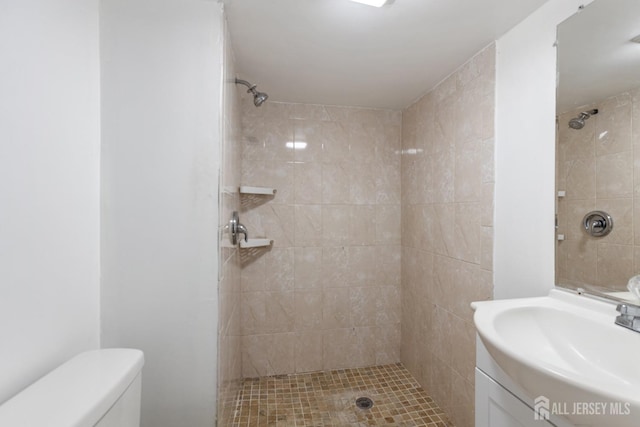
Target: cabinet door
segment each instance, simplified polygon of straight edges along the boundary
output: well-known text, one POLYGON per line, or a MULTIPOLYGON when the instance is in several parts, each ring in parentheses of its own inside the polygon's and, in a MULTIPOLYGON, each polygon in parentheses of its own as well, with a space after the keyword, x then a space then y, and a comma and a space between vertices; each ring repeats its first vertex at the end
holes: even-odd
POLYGON ((554 426, 554 424, 534 418, 534 410, 513 395, 481 371, 476 368, 476 427, 545 427, 554 426))

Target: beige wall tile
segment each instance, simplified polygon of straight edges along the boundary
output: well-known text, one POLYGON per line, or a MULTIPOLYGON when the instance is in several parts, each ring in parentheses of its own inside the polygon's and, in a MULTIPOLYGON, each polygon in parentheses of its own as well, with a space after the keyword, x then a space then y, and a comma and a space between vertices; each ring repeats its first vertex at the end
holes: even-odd
POLYGON ((400 339, 401 335, 400 322, 390 325, 376 328, 374 331, 375 337, 375 364, 379 365, 395 363, 400 360, 400 339))
POLYGON ((453 243, 453 249, 452 254, 455 258, 476 264, 480 264, 481 244, 482 231, 481 222, 481 204, 478 202, 474 203, 455 203, 455 220, 454 233, 455 239, 453 243))
POLYGON ((380 245, 399 245, 401 242, 401 209, 399 204, 394 205, 375 205, 375 244, 380 245))
POLYGON ((252 335, 244 336, 242 340, 242 367, 243 377, 248 378, 284 374, 294 372, 295 366, 295 353, 294 349, 295 341, 295 334, 291 333, 277 333, 279 334, 257 335, 252 335))
POLYGON ((305 148, 292 148, 295 163, 296 162, 312 163, 315 162, 322 162, 324 149, 323 122, 311 120, 292 120, 291 123, 293 127, 293 134, 294 138, 292 142, 297 142, 306 143, 305 148))
POLYGON ((351 221, 351 205, 325 205, 322 206, 322 244, 325 246, 339 246, 349 244, 351 221))
POLYGON ((336 287, 345 287, 349 285, 350 281, 350 276, 349 255, 348 248, 343 247, 322 248, 322 271, 323 287, 326 289, 336 287))
POLYGON ((455 248, 455 225, 456 227, 455 218, 456 206, 450 202, 447 204, 434 204, 434 218, 433 229, 428 230, 432 232, 433 240, 433 249, 436 254, 445 255, 453 255, 455 248))
POLYGON ((379 287, 355 287, 348 289, 348 299, 350 316, 350 320, 349 324, 358 327, 373 326, 377 326, 377 316, 379 313, 379 308, 382 304, 382 295, 379 287))
POLYGON ((451 413, 451 408, 452 372, 450 365, 446 363, 434 355, 431 360, 430 371, 431 383, 431 387, 429 390, 437 403, 446 413, 451 413))
POLYGON ((289 118, 296 119, 308 121, 325 121, 330 120, 330 116, 327 110, 327 108, 323 105, 305 104, 289 104, 289 118))
POLYGON ((481 227, 481 260, 480 265, 482 269, 492 271, 493 269, 493 253, 494 231, 493 227, 481 227))
POLYGON ((481 209, 482 207, 481 218, 481 226, 489 227, 493 227, 494 207, 494 191, 495 185, 492 183, 483 183, 482 188, 482 202, 481 209))
POLYGON ((321 204, 323 197, 323 166, 321 162, 300 162, 296 161, 294 165, 294 178, 293 182, 294 192, 294 202, 297 204, 321 204))
POLYGON ((452 335, 452 361, 451 365, 453 370, 463 379, 467 382, 473 384, 475 376, 475 355, 476 353, 475 328, 472 322, 468 322, 457 316, 453 316, 453 320, 451 329, 452 335))
POLYGON ((351 198, 350 165, 345 161, 331 163, 324 163, 322 169, 322 175, 323 179, 322 188, 322 200, 324 204, 346 204, 350 202, 351 198))
POLYGON ((329 163, 338 163, 347 162, 349 158, 349 135, 348 130, 344 123, 336 122, 322 122, 323 148, 323 161, 329 163))
POLYGON ((322 318, 323 329, 327 329, 346 328, 350 326, 352 318, 351 313, 350 295, 352 291, 350 288, 328 288, 323 291, 322 308, 323 317, 322 318))
POLYGON ((630 93, 625 93, 612 97, 598 104, 598 114, 591 118, 595 120, 596 156, 601 156, 614 153, 631 151, 632 147, 631 141, 632 135, 632 105, 630 93))
POLYGON ((565 265, 566 271, 562 275, 571 281, 581 283, 589 283, 595 277, 597 277, 597 243, 586 238, 574 241, 569 240, 564 242, 560 245, 565 253, 565 265))
POLYGON ((597 284, 609 288, 625 290, 628 281, 633 275, 633 247, 629 245, 619 245, 603 243, 597 243, 597 284))
MULTIPOLYGON (((376 206, 372 205, 352 205, 350 211, 349 227, 343 231, 348 232, 349 244, 354 245, 376 245, 376 206)), ((396 214, 400 214, 398 210, 396 214)))
POLYGON ((324 330, 322 334, 323 338, 323 349, 324 369, 338 369, 350 367, 359 367, 370 366, 375 363, 375 345, 376 341, 375 332, 375 328, 363 327, 359 328, 333 329, 324 330))
POLYGON ((286 292, 243 292, 242 297, 242 331, 244 335, 266 334, 271 333, 288 332, 293 331, 294 320, 295 316, 294 291, 288 291, 286 292))
POLYGON ((296 289, 322 289, 322 248, 318 247, 300 247, 294 249, 294 285, 296 289))
POLYGON ((375 247, 375 253, 374 257, 375 263, 375 277, 377 286, 391 286, 400 289, 401 279, 401 248, 399 244, 386 246, 379 245, 375 247))
POLYGON ((322 205, 296 205, 294 208, 295 215, 294 230, 294 236, 295 246, 321 246, 323 239, 323 209, 322 205))
POLYGON ((601 156, 596 159, 596 195, 599 198, 626 197, 631 197, 633 192, 633 156, 632 152, 628 151, 601 156))
POLYGON ((323 326, 323 297, 324 295, 322 290, 296 290, 294 293, 294 303, 295 307, 294 318, 295 331, 299 332, 304 331, 310 331, 317 330, 323 326))
MULTIPOLYGON (((596 163, 595 158, 583 158, 585 159, 568 160, 562 167, 562 175, 565 182, 566 200, 586 199, 591 199, 596 197, 596 163)), ((607 182, 603 182, 603 188, 607 182)), ((608 165, 606 162, 602 165, 608 165)))
POLYGON ((294 290, 294 252, 293 248, 273 248, 264 255, 264 289, 267 291, 281 292, 294 290))
POLYGON ((478 139, 476 141, 456 146, 455 157, 455 202, 471 202, 481 200, 482 192, 482 145, 478 139))
POLYGON ((474 414, 474 388, 473 384, 465 380, 464 378, 453 371, 451 375, 451 394, 451 407, 450 414, 456 426, 463 427, 472 427, 475 425, 474 414))
POLYGON ((376 271, 377 273, 376 248, 373 246, 352 246, 348 248, 349 282, 349 286, 359 286, 372 287, 377 285, 376 271))
MULTIPOLYGON (((473 380, 475 337, 470 302, 493 298, 493 277, 494 155, 495 46, 490 46, 474 57, 427 95, 403 112, 403 129, 401 238, 402 245, 401 274, 401 359, 422 384, 429 389, 440 406, 448 412, 457 411, 456 420, 461 425, 473 425, 473 380), (423 154, 409 155, 406 150, 413 147, 423 148, 423 154)), ((595 195, 595 178, 590 187, 595 195)), ((595 172, 595 157, 590 163, 595 172)))
POLYGON ((323 360, 323 334, 317 330, 301 332, 295 333, 295 372, 311 372, 323 370, 324 365, 323 360))
POLYGON ((349 202, 355 204, 372 204, 376 203, 377 193, 376 178, 377 172, 368 161, 360 158, 351 162, 349 166, 350 193, 349 202))

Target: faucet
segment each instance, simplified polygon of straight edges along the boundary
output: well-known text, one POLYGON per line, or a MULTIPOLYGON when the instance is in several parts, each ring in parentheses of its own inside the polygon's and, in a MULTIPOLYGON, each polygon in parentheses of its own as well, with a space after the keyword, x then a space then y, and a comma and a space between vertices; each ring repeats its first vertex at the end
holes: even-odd
POLYGON ((636 332, 640 332, 640 307, 638 306, 626 304, 617 304, 616 310, 621 313, 615 320, 615 324, 628 328, 636 332))

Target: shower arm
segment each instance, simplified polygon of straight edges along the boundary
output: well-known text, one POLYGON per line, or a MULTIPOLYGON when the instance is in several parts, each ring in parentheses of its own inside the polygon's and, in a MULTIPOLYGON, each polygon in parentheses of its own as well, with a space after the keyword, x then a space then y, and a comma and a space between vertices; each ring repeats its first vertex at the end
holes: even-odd
POLYGON ((248 87, 247 93, 251 93, 255 94, 255 89, 257 85, 253 85, 247 81, 246 80, 238 79, 236 77, 235 82, 236 84, 240 84, 244 85, 248 87))

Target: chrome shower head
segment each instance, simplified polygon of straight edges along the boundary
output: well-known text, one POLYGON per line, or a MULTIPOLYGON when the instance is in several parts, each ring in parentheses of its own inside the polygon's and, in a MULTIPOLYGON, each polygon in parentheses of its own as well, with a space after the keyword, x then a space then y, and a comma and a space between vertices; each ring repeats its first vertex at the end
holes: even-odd
POLYGON ((254 99, 254 105, 257 107, 261 106, 268 98, 268 95, 265 93, 255 91, 254 93, 253 91, 254 99))
POLYGON ((248 87, 247 93, 251 93, 254 97, 254 105, 259 108, 268 98, 267 93, 259 92, 255 89, 257 85, 253 85, 248 82, 244 80, 239 79, 235 78, 235 83, 244 85, 248 87))
POLYGON ((581 112, 577 118, 572 118, 569 122, 569 127, 573 129, 578 130, 582 129, 585 125, 585 120, 589 119, 593 115, 598 114, 598 109, 594 109, 589 111, 581 112))

